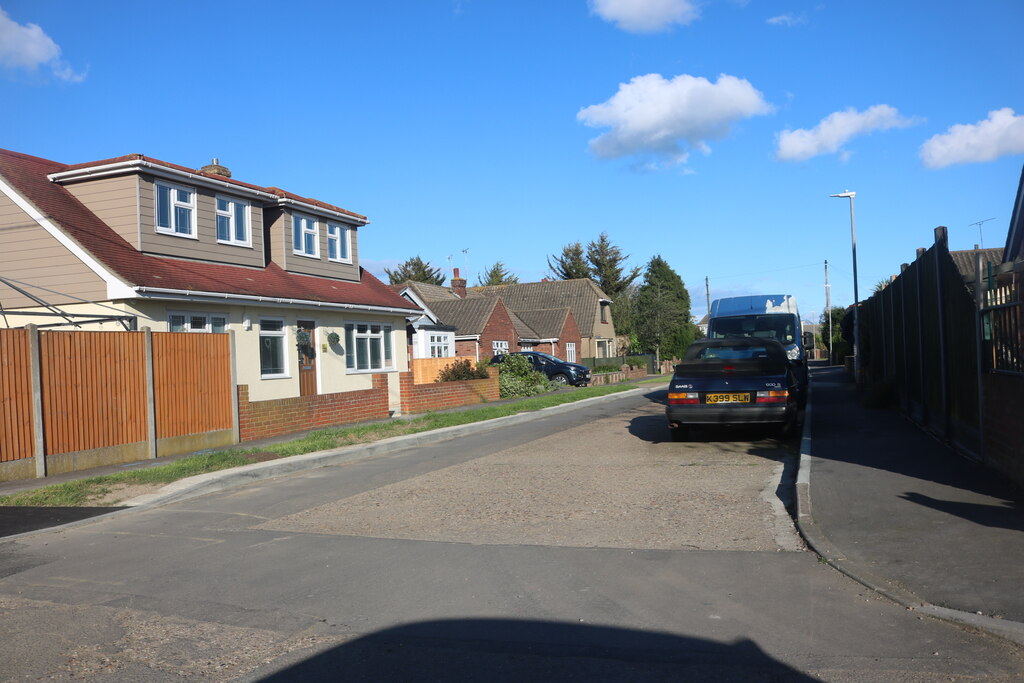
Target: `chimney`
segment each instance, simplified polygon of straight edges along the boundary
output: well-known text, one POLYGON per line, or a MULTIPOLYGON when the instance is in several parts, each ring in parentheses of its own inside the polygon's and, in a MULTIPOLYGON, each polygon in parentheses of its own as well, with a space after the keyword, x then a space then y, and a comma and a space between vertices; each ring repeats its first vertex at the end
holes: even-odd
POLYGON ((450 288, 453 293, 460 298, 466 298, 466 287, 467 281, 459 276, 459 269, 454 267, 454 275, 450 281, 450 288))
POLYGON ((213 158, 211 164, 204 166, 200 169, 203 172, 228 178, 232 177, 229 169, 219 164, 219 158, 213 158))

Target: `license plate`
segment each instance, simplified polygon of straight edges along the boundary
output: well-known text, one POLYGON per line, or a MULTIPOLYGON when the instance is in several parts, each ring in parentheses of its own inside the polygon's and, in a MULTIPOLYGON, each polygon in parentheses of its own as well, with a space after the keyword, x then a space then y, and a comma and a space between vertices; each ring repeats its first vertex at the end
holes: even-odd
POLYGON ((706 395, 706 404, 731 403, 750 403, 750 393, 710 393, 706 395))

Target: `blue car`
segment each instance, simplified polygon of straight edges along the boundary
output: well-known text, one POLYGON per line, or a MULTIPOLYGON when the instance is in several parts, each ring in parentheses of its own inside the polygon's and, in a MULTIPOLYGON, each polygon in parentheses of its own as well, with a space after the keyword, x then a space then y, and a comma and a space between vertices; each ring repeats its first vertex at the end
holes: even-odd
POLYGON ((666 412, 669 427, 675 440, 685 439, 690 427, 697 425, 724 425, 759 424, 778 425, 784 434, 789 434, 797 423, 803 400, 802 389, 792 359, 788 359, 786 350, 780 342, 772 339, 745 338, 703 340, 693 343, 687 350, 681 363, 677 365, 668 389, 666 412))

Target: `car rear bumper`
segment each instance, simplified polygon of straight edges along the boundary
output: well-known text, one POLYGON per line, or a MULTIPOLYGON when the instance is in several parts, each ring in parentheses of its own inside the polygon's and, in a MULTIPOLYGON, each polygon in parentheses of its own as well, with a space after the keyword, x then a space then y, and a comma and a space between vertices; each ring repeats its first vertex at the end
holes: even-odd
POLYGON ((796 415, 796 405, 791 403, 779 405, 708 405, 704 404, 694 405, 671 405, 666 407, 666 415, 670 424, 676 423, 685 425, 696 424, 745 424, 784 423, 796 415))

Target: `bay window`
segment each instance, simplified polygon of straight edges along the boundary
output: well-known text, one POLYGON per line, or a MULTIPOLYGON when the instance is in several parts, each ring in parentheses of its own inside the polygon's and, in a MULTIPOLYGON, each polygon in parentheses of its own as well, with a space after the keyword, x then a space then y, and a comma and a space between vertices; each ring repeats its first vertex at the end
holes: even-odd
POLYGON ((345 323, 345 343, 346 369, 355 372, 368 372, 372 371, 394 369, 394 357, 392 343, 392 328, 391 324, 366 323, 345 323))

